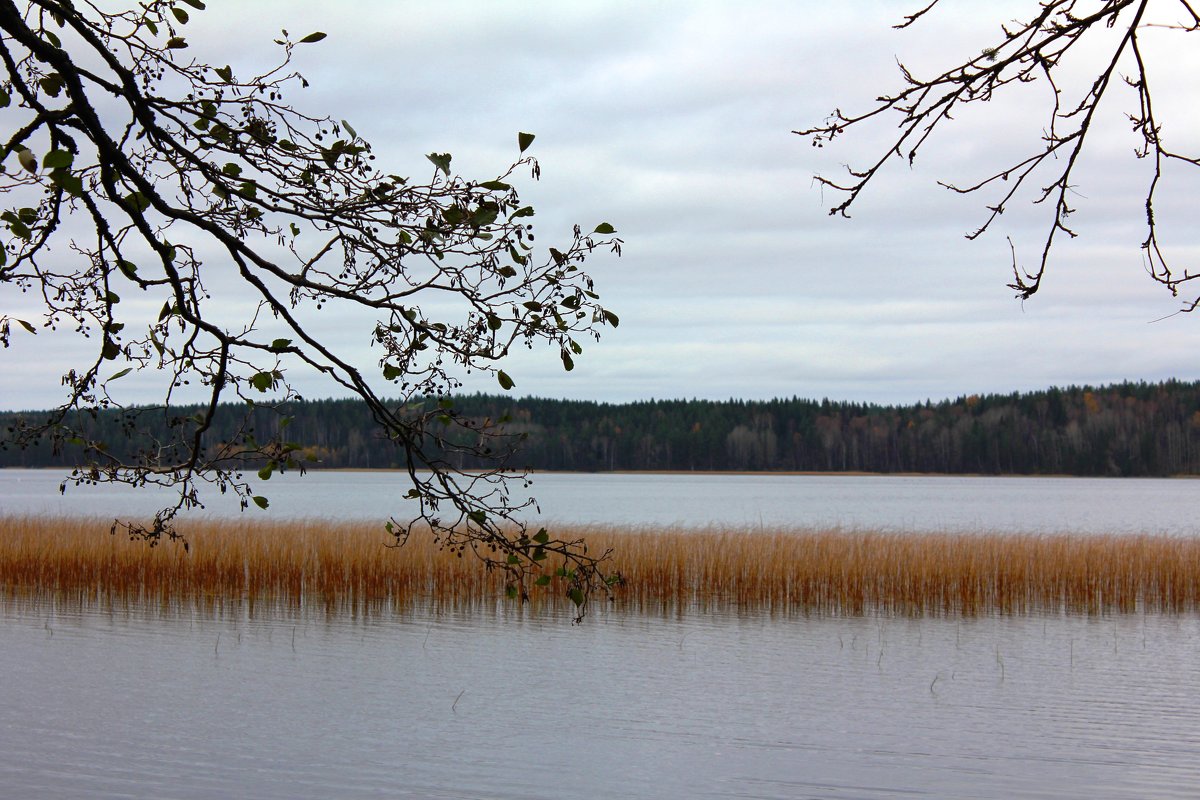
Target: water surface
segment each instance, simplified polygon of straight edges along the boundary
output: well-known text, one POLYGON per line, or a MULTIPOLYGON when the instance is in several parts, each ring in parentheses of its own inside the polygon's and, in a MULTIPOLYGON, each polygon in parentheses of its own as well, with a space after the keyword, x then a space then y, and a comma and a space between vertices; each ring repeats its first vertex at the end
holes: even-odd
MULTIPOLYGON (((1151 479, 733 474, 582 474, 547 473, 535 475, 532 491, 539 501, 539 513, 530 511, 530 518, 563 523, 702 527, 710 525, 744 527, 843 527, 896 531, 1134 533, 1196 534, 1195 508, 1200 507, 1200 480, 1151 479)), ((306 476, 290 473, 257 483, 257 490, 271 500, 267 511, 252 506, 246 513, 252 520, 291 517, 381 520, 408 512, 406 475, 394 472, 310 471, 306 476)), ((170 493, 116 486, 71 486, 61 495, 62 471, 0 469, 0 508, 6 513, 92 514, 110 518, 152 513, 172 499, 170 493)), ((241 513, 234 497, 208 492, 205 514, 229 517, 241 513)))
MULTIPOLYGON (((1200 615, 1049 616, 903 619, 745 615, 698 612, 677 616, 594 611, 580 627, 563 615, 524 613, 504 605, 462 613, 421 612, 373 617, 234 613, 216 616, 138 608, 115 611, 27 602, 0 607, 0 792, 12 797, 191 798, 228 797, 611 798, 1196 798, 1200 779, 1200 719, 1193 711, 1200 692, 1200 615)), ((700 526, 840 526, 903 530, 1147 532, 1193 535, 1200 482, 1181 480, 724 475, 549 475, 535 478, 543 516, 568 522, 700 526)), ((246 512, 253 518, 314 517, 377 519, 397 510, 402 474, 317 472, 268 482, 271 510, 246 512)), ((0 509, 7 513, 60 513, 114 516, 153 512, 166 498, 112 487, 72 487, 60 498, 55 471, 0 470, 0 509)), ((207 513, 228 516, 239 512, 229 499, 213 502, 207 513)))
POLYGON ((476 613, 382 618, 162 618, 150 612, 106 613, 27 608, 0 616, 0 786, 12 797, 206 798, 211 797, 635 798, 802 797, 1070 798, 1193 797, 1200 782, 1200 722, 1193 711, 1200 688, 1200 619, 1164 616, 926 619, 594 615, 580 627, 556 618, 476 613))

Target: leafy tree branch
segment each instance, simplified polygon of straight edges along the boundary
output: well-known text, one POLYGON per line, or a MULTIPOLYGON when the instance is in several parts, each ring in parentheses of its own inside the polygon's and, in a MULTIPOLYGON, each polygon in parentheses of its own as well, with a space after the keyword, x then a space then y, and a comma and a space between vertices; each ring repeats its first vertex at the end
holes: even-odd
POLYGON ((93 343, 92 356, 62 376, 66 399, 48 418, 24 420, 9 432, 9 443, 19 446, 45 436, 80 453, 75 481, 165 485, 178 488, 178 501, 148 523, 120 522, 132 536, 176 538, 175 515, 202 502, 198 487, 207 482, 261 507, 269 505, 244 476, 249 468, 261 479, 305 465, 286 436, 287 404, 298 396, 288 375, 313 370, 365 402, 380 434, 401 449, 412 489, 388 527, 399 543, 416 531, 430 531, 444 546, 508 572, 519 597, 553 563, 580 607, 590 591, 608 588, 601 561, 578 542, 527 531, 511 494, 503 457, 514 445, 494 421, 459 416, 450 398, 464 373, 491 373, 506 390, 515 382, 499 365, 515 347, 550 347, 570 370, 576 356, 619 318, 603 306, 583 262, 597 248, 621 251, 615 229, 605 222, 545 251, 534 246, 533 208, 522 203, 515 180, 523 170, 539 177, 530 134, 518 135, 518 158, 496 177, 476 181, 455 174, 450 153, 429 153, 430 174, 415 180, 379 168, 371 144, 347 122, 300 112, 286 97, 309 84, 292 66, 295 54, 326 36, 281 34, 275 66, 250 77, 190 56, 187 22, 206 5, 200 0, 153 0, 121 12, 70 0, 0 0, 0 115, 0 217, 9 235, 0 254, 0 287, 41 299, 39 316, 27 320, 0 312, 0 342, 7 348, 14 333, 69 330, 93 343), (127 432, 146 428, 149 417, 167 420, 171 434, 130 455, 89 434, 88 419, 109 408, 122 409, 127 432), (215 439, 209 434, 219 402, 233 398, 278 411, 280 423, 268 432, 243 423, 234 436, 215 439), (321 316, 348 312, 365 321, 362 333, 378 354, 373 367, 358 362, 355 351, 322 332, 321 316), (160 381, 163 401, 150 406, 132 404, 118 381, 131 373, 160 381), (459 448, 495 458, 491 469, 467 473, 452 466, 440 444, 453 438, 459 448), (199 412, 175 412, 199 386, 206 398, 199 412), (121 299, 131 295, 161 310, 147 318, 121 299), (246 318, 230 320, 230 297, 254 308, 246 318))

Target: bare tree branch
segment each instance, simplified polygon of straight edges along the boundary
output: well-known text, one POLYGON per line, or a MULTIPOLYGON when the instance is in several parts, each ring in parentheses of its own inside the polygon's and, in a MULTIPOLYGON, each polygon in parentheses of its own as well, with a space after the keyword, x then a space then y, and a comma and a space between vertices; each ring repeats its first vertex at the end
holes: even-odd
MULTIPOLYGON (((960 195, 995 191, 982 224, 966 236, 973 240, 989 230, 1015 199, 1026 194, 1034 205, 1046 205, 1050 216, 1035 267, 1021 268, 1014 254, 1012 287, 1023 300, 1039 291, 1058 234, 1076 237, 1068 221, 1075 209, 1069 203, 1076 167, 1087 146, 1098 109, 1113 93, 1113 84, 1123 84, 1137 92, 1137 108, 1126 115, 1139 142, 1134 156, 1150 160, 1154 170, 1145 198, 1147 234, 1142 244, 1150 275, 1177 296, 1182 285, 1200 276, 1196 270, 1175 270, 1164 252, 1154 206, 1167 163, 1200 167, 1200 154, 1177 153, 1166 146, 1152 100, 1150 68, 1140 36, 1147 28, 1166 28, 1182 33, 1200 32, 1200 17, 1188 0, 1096 0, 1042 0, 1028 21, 1005 24, 995 44, 932 78, 918 78, 900 64, 905 89, 883 96, 863 113, 848 115, 837 109, 823 124, 794 132, 821 147, 852 128, 895 113, 899 130, 879 158, 864 169, 848 168, 849 181, 817 176, 818 182, 845 195, 829 212, 844 215, 893 156, 913 162, 932 134, 966 106, 991 101, 998 93, 1019 85, 1042 82, 1051 90, 1040 148, 969 184, 940 183, 960 195), (1094 79, 1075 96, 1066 95, 1061 65, 1067 53, 1094 59, 1094 79), (1183 9, 1187 20, 1175 23, 1151 20, 1150 9, 1183 9), (1119 30, 1113 40, 1085 52, 1084 44, 1100 40, 1091 33, 1119 30)), ((905 29, 932 11, 941 0, 935 0, 895 26, 905 29)), ((1190 311, 1200 304, 1200 297, 1184 305, 1190 311)), ((1172 69, 1169 62, 1158 68, 1172 69)))

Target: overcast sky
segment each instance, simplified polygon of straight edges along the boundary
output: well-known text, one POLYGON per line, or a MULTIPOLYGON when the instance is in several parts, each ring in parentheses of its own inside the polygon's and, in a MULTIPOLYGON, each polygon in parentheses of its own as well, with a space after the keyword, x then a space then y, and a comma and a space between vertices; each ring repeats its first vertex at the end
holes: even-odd
MULTIPOLYGON (((962 236, 983 221, 985 198, 956 197, 935 185, 936 179, 964 182, 987 175, 1042 132, 1044 89, 990 105, 934 138, 914 169, 894 161, 847 221, 826 215, 836 198, 812 180, 880 154, 889 128, 866 129, 819 150, 790 131, 820 122, 836 107, 854 111, 899 85, 897 58, 923 75, 979 51, 1007 19, 1025 15, 1036 2, 954 3, 906 32, 890 29, 912 2, 343 2, 213 0, 189 27, 190 54, 214 64, 259 65, 280 26, 297 36, 321 29, 329 38, 299 51, 297 65, 313 85, 289 98, 302 109, 347 120, 374 145, 388 171, 427 174, 424 153, 450 151, 459 172, 484 180, 515 157, 517 131, 533 132, 543 180, 521 186, 536 208, 539 244, 565 240, 573 224, 613 223, 626 243, 623 258, 597 252, 589 265, 605 305, 620 314, 621 327, 589 347, 569 374, 550 350, 522 356, 509 367, 519 394, 614 401, 656 398, 764 398, 790 396, 893 403, 1072 384, 1199 377, 1200 316, 1171 315, 1181 304, 1145 275, 1140 251, 1146 164, 1136 160, 1122 105, 1133 93, 1121 90, 1100 121, 1107 126, 1078 174, 1076 226, 1081 238, 1059 245, 1040 294, 1021 304, 1009 289, 1009 235, 1023 261, 1036 258, 1046 217, 1014 207, 997 231, 971 243, 962 236)), ((1200 67, 1196 36, 1163 34, 1151 52, 1160 67, 1164 136, 1181 146, 1200 144, 1200 104, 1186 101, 1200 67)), ((17 340, 0 375, 4 408, 54 404, 61 372, 17 340)), ((1179 261, 1200 262, 1200 227, 1194 217, 1200 170, 1175 173, 1162 191, 1167 241, 1179 261)), ((372 320, 346 320, 346 328, 365 346, 372 320)), ((292 375, 310 397, 326 390, 292 375)), ((498 390, 491 378, 466 389, 498 390)))

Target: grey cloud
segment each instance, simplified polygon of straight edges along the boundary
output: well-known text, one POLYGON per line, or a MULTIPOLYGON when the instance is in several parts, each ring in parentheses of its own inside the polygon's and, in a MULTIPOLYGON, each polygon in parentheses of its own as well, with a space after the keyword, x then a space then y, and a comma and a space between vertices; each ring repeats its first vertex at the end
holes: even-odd
MULTIPOLYGON (((213 3, 191 26, 192 53, 219 63, 266 63, 276 29, 327 31, 327 41, 297 50, 297 66, 314 85, 288 98, 305 108, 351 120, 392 171, 426 174, 425 152, 449 150, 467 175, 491 176, 516 156, 515 132, 534 131, 544 179, 518 181, 537 214, 538 243, 551 245, 579 224, 611 221, 627 240, 624 259, 597 252, 590 267, 604 302, 621 316, 622 326, 587 348, 568 375, 553 352, 516 353, 510 370, 521 393, 618 401, 652 397, 808 396, 893 402, 1069 383, 1193 376, 1199 319, 1174 317, 1152 325, 1179 305, 1141 272, 1136 191, 1145 183, 1145 165, 1130 157, 1128 131, 1115 108, 1093 159, 1080 171, 1078 225, 1088 238, 1063 244, 1042 293, 1023 305, 1011 298, 1007 234, 1012 236, 1023 264, 1035 258, 1046 225, 1042 209, 1014 203, 995 232, 971 244, 962 235, 982 223, 986 198, 957 198, 934 182, 983 177, 1038 139, 1043 89, 963 115, 911 169, 896 160, 861 200, 851 221, 827 217, 834 195, 813 186, 812 174, 843 175, 842 163, 862 164, 886 145, 886 125, 817 150, 789 131, 817 122, 836 107, 861 110, 880 92, 899 86, 896 58, 926 73, 994 38, 1000 22, 1027 12, 1028 1, 951 8, 906 32, 889 29, 900 17, 894 2, 588 3, 359 2, 350 14, 332 3, 260 1, 250 4, 213 3)), ((1195 177, 1165 184, 1162 214, 1176 222, 1172 244, 1195 264, 1200 234, 1189 219, 1195 177)), ((1190 70, 1162 78, 1172 104, 1172 135, 1200 129, 1190 70)), ((325 318, 319 323, 362 363, 370 364, 369 320, 325 318)), ((335 388, 305 377, 302 392, 321 397, 335 388)), ((496 391, 495 379, 475 375, 466 389, 496 391)), ((1164 53, 1191 65, 1200 51, 1164 53)))

